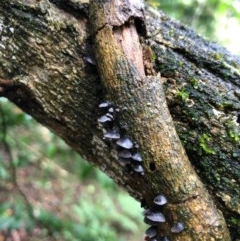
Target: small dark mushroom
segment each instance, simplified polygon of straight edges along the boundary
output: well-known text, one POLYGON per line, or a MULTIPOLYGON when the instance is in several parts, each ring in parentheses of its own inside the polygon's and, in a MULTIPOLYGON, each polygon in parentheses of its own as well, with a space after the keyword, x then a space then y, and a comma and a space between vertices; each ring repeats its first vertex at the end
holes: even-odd
POLYGON ((133 160, 138 162, 142 162, 142 157, 140 153, 134 153, 132 156, 132 158, 133 160))
POLYGON ((120 134, 118 129, 113 129, 104 134, 104 138, 115 140, 118 140, 120 138, 120 134))
POLYGON ((152 226, 150 227, 145 231, 145 235, 151 238, 156 236, 157 234, 157 227, 156 226, 152 226))
POLYGON ((98 122, 100 123, 104 123, 112 121, 112 119, 105 115, 101 116, 99 119, 98 117, 98 122))
POLYGON ((153 225, 159 223, 165 222, 166 220, 164 216, 161 212, 157 212, 149 211, 145 216, 145 217, 144 221, 148 224, 152 225, 153 223, 153 225))
POLYGON ((159 195, 154 199, 154 203, 157 205, 163 205, 167 203, 167 200, 165 196, 161 194, 159 195))
POLYGON ((138 164, 134 165, 133 166, 133 170, 138 173, 140 173, 144 172, 143 166, 138 164))
POLYGON ((116 143, 117 145, 125 149, 131 149, 133 146, 133 142, 127 137, 126 137, 119 139, 116 143))
POLYGON ((184 224, 180 222, 176 223, 172 226, 171 231, 173 233, 179 233, 183 231, 184 229, 184 224))
POLYGON ((130 158, 131 156, 131 152, 128 150, 123 150, 118 152, 118 156, 122 158, 130 158))

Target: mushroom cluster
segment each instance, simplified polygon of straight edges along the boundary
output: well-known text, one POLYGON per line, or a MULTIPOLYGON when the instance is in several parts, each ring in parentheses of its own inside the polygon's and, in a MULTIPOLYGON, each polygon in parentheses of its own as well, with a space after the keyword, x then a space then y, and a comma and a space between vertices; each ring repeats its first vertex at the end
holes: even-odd
MULTIPOLYGON (((127 135, 121 134, 121 129, 119 123, 118 117, 119 112, 125 110, 114 106, 111 102, 107 101, 100 104, 99 105, 102 115, 98 118, 98 122, 103 132, 103 139, 107 142, 113 144, 117 152, 118 156, 118 160, 121 165, 130 173, 137 173, 144 176, 143 158, 139 152, 139 145, 134 141, 130 139, 127 135)), ((171 241, 167 236, 157 237, 157 226, 162 223, 166 222, 166 219, 164 215, 161 211, 163 206, 167 204, 167 198, 163 194, 159 194, 154 198, 152 207, 144 211, 144 222, 151 226, 145 232, 146 236, 146 240, 151 241, 171 241)), ((176 234, 182 232, 185 228, 183 223, 177 222, 171 227, 170 232, 176 234)))
MULTIPOLYGON (((154 205, 151 208, 144 211, 144 222, 147 224, 152 225, 146 230, 145 234, 146 236, 146 240, 153 241, 170 241, 170 240, 167 236, 163 236, 159 238, 157 236, 157 225, 158 225, 165 222, 166 220, 165 216, 164 215, 161 211, 162 207, 167 204, 167 198, 162 194, 160 194, 155 197, 153 201, 154 205)), ((176 234, 182 232, 184 229, 184 224, 180 222, 176 223, 174 223, 170 230, 171 232, 176 234)))
POLYGON ((166 241, 169 239, 166 237, 161 237, 160 240, 157 236, 157 225, 158 225, 165 222, 166 220, 165 216, 163 214, 160 210, 164 204, 165 205, 167 202, 167 200, 165 196, 161 194, 159 194, 153 201, 154 204, 153 207, 144 211, 144 222, 150 225, 152 225, 146 230, 145 234, 147 238, 147 240, 154 241, 164 240, 166 241))
POLYGON ((113 143, 117 151, 118 155, 118 161, 128 172, 133 173, 137 173, 144 176, 143 160, 141 155, 138 149, 139 147, 137 143, 132 140, 127 136, 120 133, 120 129, 118 121, 118 113, 120 112, 120 108, 116 107, 110 102, 107 101, 99 104, 99 108, 103 111, 103 115, 98 118, 98 122, 103 131, 103 138, 105 141, 113 143))

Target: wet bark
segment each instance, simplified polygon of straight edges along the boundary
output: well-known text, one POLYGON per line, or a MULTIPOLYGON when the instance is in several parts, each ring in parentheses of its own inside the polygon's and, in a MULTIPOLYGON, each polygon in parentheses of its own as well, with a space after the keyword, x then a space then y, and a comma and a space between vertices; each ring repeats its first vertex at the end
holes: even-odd
MULTIPOLYGON (((6 97, 66 141, 76 151, 87 160, 105 172, 137 199, 145 200, 147 206, 159 192, 165 192, 169 199, 169 204, 165 210, 167 218, 176 221, 181 215, 170 202, 176 197, 164 187, 150 186, 160 177, 151 170, 151 162, 145 161, 147 167, 144 176, 126 173, 118 161, 114 145, 108 143, 102 139, 103 134, 96 121, 102 113, 97 106, 103 101, 110 97, 120 107, 126 105, 129 109, 123 114, 121 124, 123 130, 139 143, 144 158, 150 155, 147 151, 151 147, 150 143, 141 142, 142 135, 133 133, 135 129, 138 133, 142 133, 141 125, 135 128, 131 128, 133 121, 139 114, 140 109, 135 108, 134 100, 123 98, 114 97, 114 91, 108 95, 100 80, 97 69, 94 63, 93 45, 89 30, 89 17, 87 1, 72 1, 56 0, 30 1, 6 0, 0 2, 0 73, 1 95, 6 97)), ((194 168, 207 188, 216 205, 223 213, 232 236, 232 240, 236 240, 240 235, 239 225, 240 205, 240 156, 239 145, 240 93, 239 72, 240 60, 216 44, 210 43, 198 36, 191 30, 171 20, 162 13, 147 10, 145 14, 146 20, 146 36, 141 44, 152 51, 149 55, 155 72, 161 72, 161 78, 156 78, 141 87, 141 96, 146 96, 151 101, 159 101, 161 90, 159 86, 159 80, 163 84, 168 106, 175 125, 176 130, 194 168), (154 91, 155 87, 159 88, 152 96, 148 96, 148 91, 154 91)), ((150 105, 146 107, 143 112, 153 110, 150 105)), ((143 72, 149 71, 144 62, 145 68, 143 72)), ((163 185, 166 180, 160 178, 163 185)))

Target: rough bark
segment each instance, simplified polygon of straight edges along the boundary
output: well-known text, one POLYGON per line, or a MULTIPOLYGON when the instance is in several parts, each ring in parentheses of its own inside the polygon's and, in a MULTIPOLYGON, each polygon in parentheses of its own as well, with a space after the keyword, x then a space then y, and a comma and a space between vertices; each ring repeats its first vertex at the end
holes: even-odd
MULTIPOLYGON (((0 78, 2 94, 24 110, 61 137, 75 150, 87 160, 103 170, 138 200, 145 196, 147 202, 155 196, 160 190, 154 186, 150 192, 140 178, 125 173, 118 163, 115 150, 102 140, 102 134, 97 125, 97 120, 99 116, 98 105, 106 97, 95 66, 90 63, 93 58, 93 47, 89 33, 88 10, 88 3, 83 1, 46 0, 40 1, 29 0, 23 2, 18 0, 12 1, 5 0, 0 2, 0 26, 1 32, 0 49, 0 78)), ((153 50, 154 70, 161 72, 162 80, 169 108, 175 124, 176 129, 192 163, 214 200, 217 207, 221 209, 228 223, 233 240, 239 239, 240 192, 239 188, 240 178, 239 124, 240 98, 239 70, 240 60, 217 45, 207 42, 190 30, 180 24, 169 19, 163 13, 156 13, 148 10, 146 14, 147 24, 147 39, 145 43, 153 50)), ((152 175, 153 181, 156 176, 152 175)))

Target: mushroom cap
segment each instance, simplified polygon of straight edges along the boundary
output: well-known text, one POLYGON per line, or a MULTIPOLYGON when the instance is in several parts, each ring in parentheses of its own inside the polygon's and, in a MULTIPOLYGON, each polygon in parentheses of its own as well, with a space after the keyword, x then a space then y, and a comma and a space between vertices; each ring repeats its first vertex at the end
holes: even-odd
POLYGON ((157 234, 157 227, 155 226, 151 226, 145 231, 145 235, 151 238, 156 236, 157 234))
POLYGON ((148 223, 161 223, 166 221, 165 216, 160 212, 150 211, 145 214, 145 219, 143 220, 148 221, 150 222, 148 223))
POLYGON ((136 172, 140 173, 144 172, 144 169, 142 165, 138 164, 134 165, 133 166, 133 170, 136 172))
POLYGON ((131 149, 133 147, 133 143, 130 138, 126 137, 119 139, 116 143, 117 145, 125 149, 131 149))
POLYGON ((122 150, 118 152, 118 156, 124 158, 130 158, 131 156, 131 152, 128 150, 122 150))
POLYGON ((111 106, 108 110, 109 113, 114 113, 114 108, 112 107, 111 106))
POLYGON ((92 57, 84 57, 85 60, 89 63, 93 65, 96 65, 96 60, 92 57))
POLYGON ((114 116, 112 114, 108 113, 105 115, 111 119, 114 119, 114 116))
POLYGON ((140 153, 134 153, 132 156, 132 158, 133 160, 138 162, 142 162, 142 157, 140 153))
POLYGON ((179 233, 183 231, 184 229, 184 224, 180 222, 176 223, 172 226, 171 231, 173 233, 179 233))
POLYGON ((161 194, 160 194, 154 199, 154 203, 157 205, 163 205, 167 203, 167 200, 165 196, 161 194))
POLYGON ((100 103, 98 107, 101 108, 106 108, 110 106, 110 103, 107 101, 100 103))
POLYGON ((118 130, 119 129, 113 129, 109 131, 104 134, 104 138, 115 140, 118 140, 120 138, 120 134, 118 130))
POLYGON ((100 123, 104 123, 112 121, 112 119, 106 115, 101 116, 99 119, 98 117, 98 122, 100 123))

